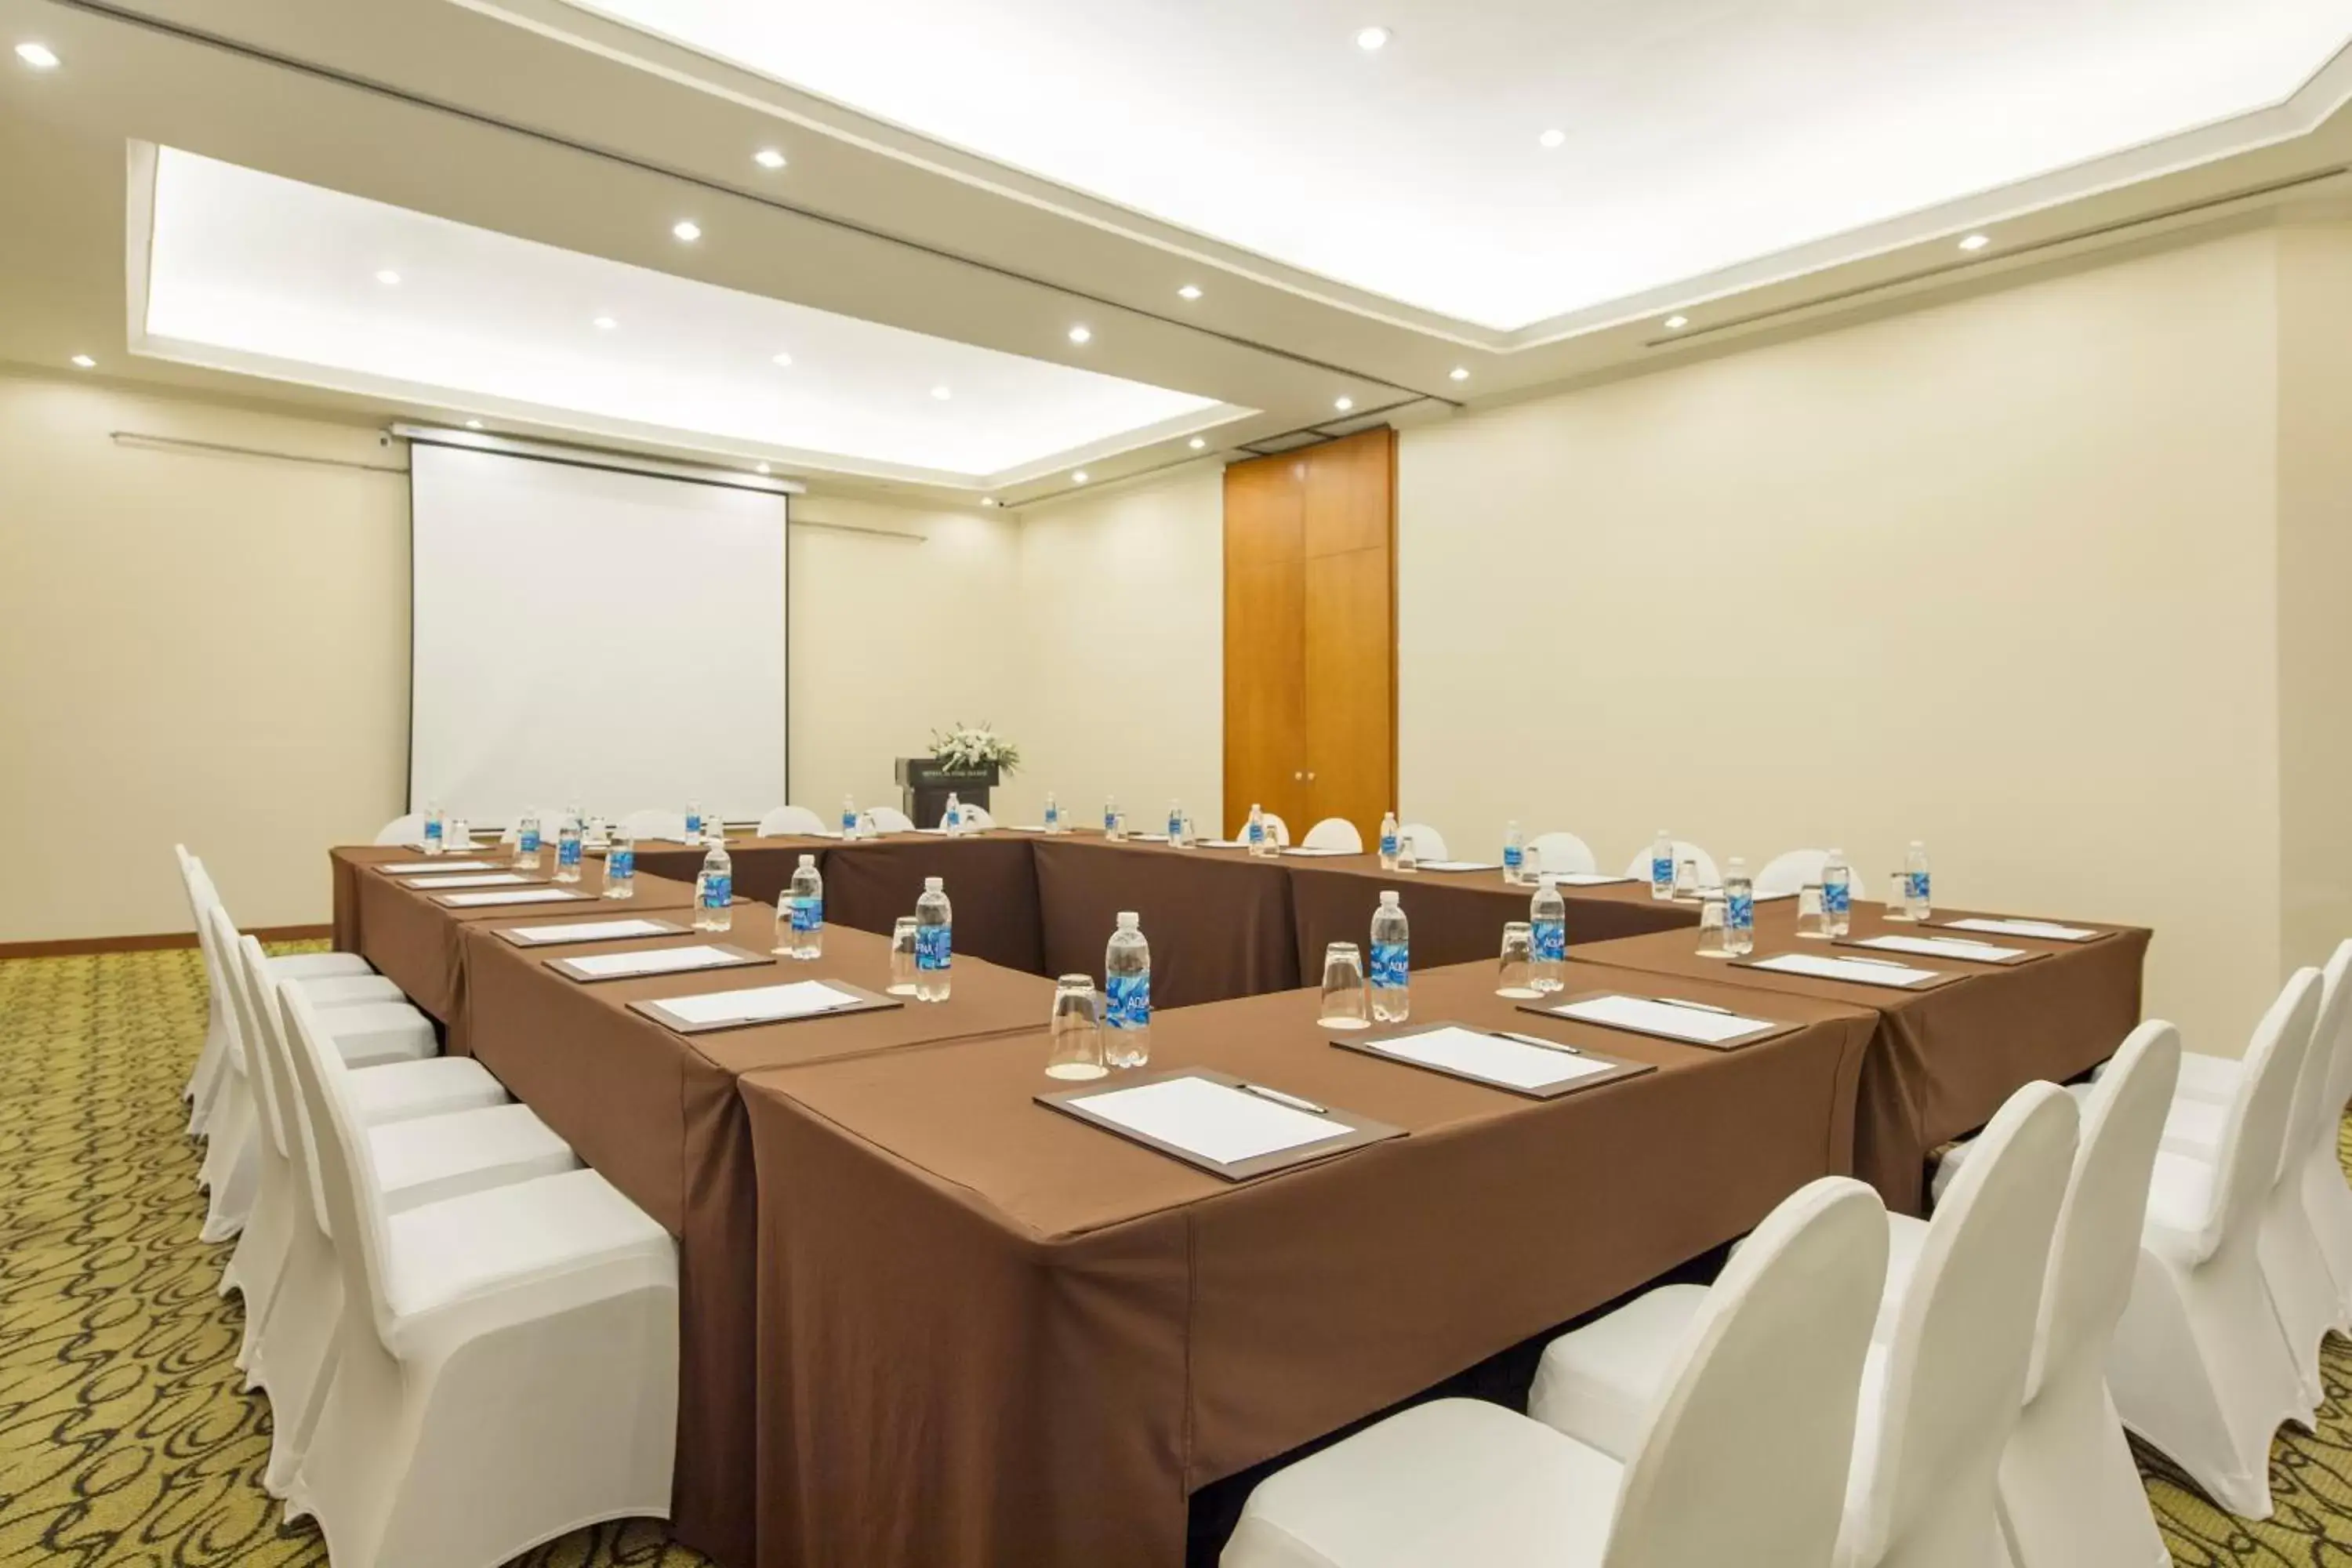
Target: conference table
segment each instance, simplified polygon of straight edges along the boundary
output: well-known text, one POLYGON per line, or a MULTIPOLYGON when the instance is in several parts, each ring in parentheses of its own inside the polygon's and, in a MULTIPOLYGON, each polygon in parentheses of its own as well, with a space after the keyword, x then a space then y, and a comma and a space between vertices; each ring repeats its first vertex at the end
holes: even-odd
MULTIPOLYGON (((1859 1169, 1897 1206, 1916 1211, 1927 1148, 1981 1124, 2016 1084, 2092 1066, 2135 1024, 2147 931, 2123 927, 2018 966, 1968 972, 1919 994, 1759 971, 1695 955, 1696 911, 1628 883, 1570 889, 1570 990, 1643 991, 1733 1008, 1787 1029, 1729 1051, 1530 1014, 1494 994, 1496 938, 1529 898, 1490 872, 1382 874, 1370 857, 1254 858, 1237 852, 1001 832, 969 837, 730 841, 739 890, 733 931, 536 948, 509 940, 517 928, 646 916, 684 925, 700 849, 642 847, 635 900, 457 910, 377 868, 414 850, 332 850, 337 943, 365 955, 680 1244, 682 1343, 675 1533, 732 1568, 868 1564, 1181 1563, 1190 1494, 1374 1413, 1739 1236, 1805 1179, 1859 1169), (1137 909, 1153 942, 1155 1014, 1150 1067, 1216 1068, 1397 1128, 1401 1136, 1251 1181, 1226 1181, 1043 1106, 1052 973, 1094 973, 1112 913, 1137 909), (1651 1070, 1544 1100, 1340 1047, 1318 1025, 1320 942, 1361 940, 1380 889, 1399 888, 1414 929, 1413 1018, 1535 1033, 1651 1070), (680 1034, 630 1005, 815 976, 885 990, 889 928, 929 874, 946 877, 958 918, 951 1000, 708 1033, 680 1034), (548 967, 553 958, 714 942, 747 949, 759 966, 583 984, 548 967), (816 854, 829 900, 822 960, 773 960, 765 882, 816 854)), ((1759 905, 1759 955, 1796 945, 1790 906, 1759 905)), ((1857 904, 1856 936, 1895 928, 1857 904)))

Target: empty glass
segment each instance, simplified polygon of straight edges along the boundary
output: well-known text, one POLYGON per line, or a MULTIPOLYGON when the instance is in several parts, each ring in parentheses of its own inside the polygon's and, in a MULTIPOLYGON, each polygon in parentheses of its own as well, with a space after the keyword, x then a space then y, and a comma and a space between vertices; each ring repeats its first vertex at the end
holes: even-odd
POLYGON ((1412 835, 1400 832, 1397 850, 1395 869, 1401 873, 1415 873, 1418 869, 1417 848, 1412 835))
POLYGON ((1727 947, 1727 903, 1719 889, 1710 892, 1702 902, 1697 955, 1718 958, 1731 956, 1727 947))
POLYGON ((1908 921, 1914 918, 1909 912, 1908 884, 1906 872, 1898 869, 1888 874, 1889 891, 1885 908, 1881 912, 1881 918, 1890 921, 1908 921))
POLYGON ((1499 996, 1517 1000, 1534 1000, 1541 994, 1531 982, 1532 927, 1528 921, 1507 922, 1503 929, 1496 992, 1499 996))
POLYGON ((1341 942, 1328 944, 1319 1022, 1325 1027, 1349 1029, 1366 1028, 1370 1023, 1369 996, 1360 951, 1357 943, 1341 942))
POLYGON ((453 818, 448 825, 445 840, 445 849, 469 849, 473 847, 469 826, 464 818, 453 818))
POLYGON ((1801 938, 1828 940, 1832 934, 1825 903, 1823 889, 1819 883, 1805 883, 1797 895, 1796 935, 1801 938))
MULTIPOLYGON (((1536 845, 1528 844, 1523 849, 1518 885, 1528 887, 1539 886, 1542 869, 1540 851, 1536 845)), ((1507 936, 1509 928, 1506 927, 1507 936)))
POLYGON ((917 989, 917 942, 918 922, 913 916, 901 916, 895 921, 891 940, 888 994, 895 995, 915 995, 917 989))
POLYGON ((1701 890, 1697 865, 1695 859, 1685 858, 1677 862, 1674 874, 1673 895, 1675 900, 1690 900, 1699 898, 1701 890))
POLYGON ((1046 1076, 1065 1079, 1092 1079, 1106 1076, 1099 1000, 1089 974, 1072 974, 1059 977, 1050 1016, 1051 1042, 1046 1076))

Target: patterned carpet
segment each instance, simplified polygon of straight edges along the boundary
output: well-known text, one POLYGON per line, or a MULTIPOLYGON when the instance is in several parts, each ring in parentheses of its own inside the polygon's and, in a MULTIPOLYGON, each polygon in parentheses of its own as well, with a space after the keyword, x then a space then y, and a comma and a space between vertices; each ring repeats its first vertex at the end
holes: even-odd
MULTIPOLYGON (((260 1485, 270 1419, 263 1398, 240 1392, 233 1359, 241 1327, 238 1304, 214 1292, 227 1251, 195 1240, 204 1208, 194 1177, 197 1158, 177 1096, 202 1037, 205 991, 198 955, 184 951, 0 962, 0 1565, 289 1568, 326 1563, 323 1542, 310 1524, 285 1526, 260 1485)), ((2140 1459, 2175 1562, 2188 1568, 2352 1568, 2352 1346, 2331 1340, 2326 1359, 2328 1399, 2317 1437, 2284 1432, 2272 1456, 2275 1518, 2252 1526, 2221 1514, 2150 1453, 2140 1459)), ((577 1532, 517 1561, 538 1568, 688 1568, 706 1563, 648 1521, 577 1532)))

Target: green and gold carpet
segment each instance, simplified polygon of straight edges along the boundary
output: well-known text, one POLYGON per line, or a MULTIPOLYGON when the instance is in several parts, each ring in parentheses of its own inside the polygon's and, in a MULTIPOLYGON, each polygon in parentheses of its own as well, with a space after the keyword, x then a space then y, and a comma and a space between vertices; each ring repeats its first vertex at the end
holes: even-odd
MULTIPOLYGON (((287 1526, 259 1482, 269 1442, 267 1401, 242 1392, 233 1361, 241 1328, 239 1305, 215 1293, 226 1250, 196 1240, 204 1209, 178 1089, 191 1068, 205 1021, 205 978, 195 952, 175 951, 0 962, 0 1565, 285 1568, 326 1563, 323 1542, 310 1524, 287 1526)), ((2328 1342, 2326 1402, 2316 1437, 2284 1431, 2272 1457, 2275 1517, 2253 1526, 2218 1511, 2155 1455, 2140 1455, 2150 1494, 2177 1563, 2187 1568, 2352 1568, 2352 1345, 2328 1342)), ((518 1560, 537 1568, 687 1568, 707 1560, 671 1543, 649 1521, 577 1532, 518 1560)))

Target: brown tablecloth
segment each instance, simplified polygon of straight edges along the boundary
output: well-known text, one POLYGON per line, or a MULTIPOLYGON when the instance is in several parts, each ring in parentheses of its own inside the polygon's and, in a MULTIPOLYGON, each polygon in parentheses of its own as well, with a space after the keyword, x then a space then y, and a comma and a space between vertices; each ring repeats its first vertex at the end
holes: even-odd
POLYGON ((1047 1051, 1042 1032, 751 1075, 741 1080, 760 1173, 761 1568, 1171 1568, 1182 1562, 1188 1492, 1387 1406, 1744 1232, 1797 1184, 1846 1166, 1854 1082, 1875 1018, 1864 1009, 1693 983, 1692 995, 1808 1024, 1797 1033, 1728 1054, 1529 1016, 1491 994, 1492 971, 1481 963, 1415 977, 1415 1016, 1535 1031, 1659 1067, 1659 1072, 1545 1102, 1333 1047, 1315 1023, 1318 995, 1304 991, 1166 1012, 1155 1020, 1152 1066, 1207 1065, 1406 1128, 1408 1137, 1237 1185, 1034 1104, 1047 1051))
POLYGON ((1289 874, 1279 861, 1250 858, 1243 850, 1192 848, 1172 850, 1162 845, 1107 842, 1097 834, 1034 838, 1044 965, 1046 973, 1085 973, 1102 982, 1105 950, 1119 911, 1135 910, 1151 947, 1153 1005, 1169 1008, 1296 988, 1300 984, 1293 940, 1289 874))
MULTIPOLYGON (((773 938, 767 915, 752 905, 732 931, 522 951, 494 934, 500 926, 541 921, 471 921, 465 926, 470 1037, 478 1058, 590 1164, 679 1239, 681 1273, 680 1412, 673 1532, 730 1566, 755 1561, 753 1438, 759 1405, 772 1394, 753 1378, 755 1189, 751 1145, 735 1078, 749 1070, 856 1057, 960 1037, 1039 1028, 1050 1010, 1051 983, 958 954, 950 1002, 683 1037, 626 1008, 627 1003, 829 976, 883 992, 888 976, 887 937, 829 926, 820 961, 583 984, 546 971, 548 957, 666 948, 710 940, 766 952, 773 938)), ((809 1201, 844 1201, 849 1194, 808 1192, 809 1201)))
MULTIPOLYGON (((1290 869, 1298 972, 1306 983, 1319 984, 1327 945, 1336 941, 1365 944, 1381 890, 1396 889, 1410 922, 1412 961, 1418 969, 1498 958, 1503 925, 1528 920, 1534 889, 1507 885, 1499 871, 1400 873, 1381 870, 1376 854, 1328 858, 1286 858, 1282 863, 1290 869)), ((1567 910, 1567 940, 1576 944, 1664 930, 1696 926, 1698 906, 1654 900, 1646 883, 1631 882, 1583 889, 1562 887, 1567 910)))
POLYGON ((954 913, 954 952, 1034 974, 1044 973, 1037 883, 1027 835, 1000 830, 954 838, 913 833, 830 846, 822 859, 829 921, 887 935, 898 918, 912 915, 927 876, 941 876, 954 913))
MULTIPOLYGON (((465 981, 459 934, 466 926, 481 921, 580 920, 617 911, 681 911, 693 908, 693 886, 639 872, 633 899, 609 901, 595 896, 602 886, 602 865, 588 863, 575 889, 590 896, 572 902, 453 909, 436 903, 429 891, 412 889, 375 868, 419 861, 417 851, 395 847, 339 847, 330 851, 334 884, 333 930, 338 949, 357 952, 398 985, 414 1004, 451 1030, 450 1049, 466 1049, 462 1016, 465 981)), ((511 847, 480 849, 446 858, 494 860, 503 868, 511 856, 511 847)), ((540 878, 552 871, 554 852, 542 851, 540 878)))
MULTIPOLYGON (((815 854, 822 871, 825 854, 839 842, 819 837, 789 836, 730 839, 728 846, 732 869, 733 891, 737 896, 772 908, 788 885, 802 854, 815 854)), ((694 883, 707 852, 706 847, 688 847, 665 840, 644 840, 636 845, 638 870, 694 883)))
MULTIPOLYGON (((1927 1156, 1937 1145, 1981 1128, 2017 1088, 2038 1078, 2064 1082, 2105 1059, 2140 1020, 2143 965, 2151 933, 2144 928, 2100 927, 2110 935, 2081 945, 1990 935, 1976 939, 2049 953, 2048 957, 2008 968, 1887 952, 1864 954, 1967 975, 1956 983, 1917 992, 1773 973, 1696 955, 1695 932, 1661 933, 1571 948, 1570 961, 1735 984, 1774 995, 1819 997, 1874 1009, 1881 1019, 1859 1081, 1854 1173, 1878 1189, 1891 1211, 1925 1214, 1927 1156)), ((1799 950, 1826 956, 1850 956, 1853 951, 1796 937, 1793 900, 1758 905, 1756 957, 1799 950)), ((1855 903, 1852 934, 1969 935, 1885 919, 1885 905, 1855 903)), ((1937 921, 1978 911, 1937 911, 1937 921)))

